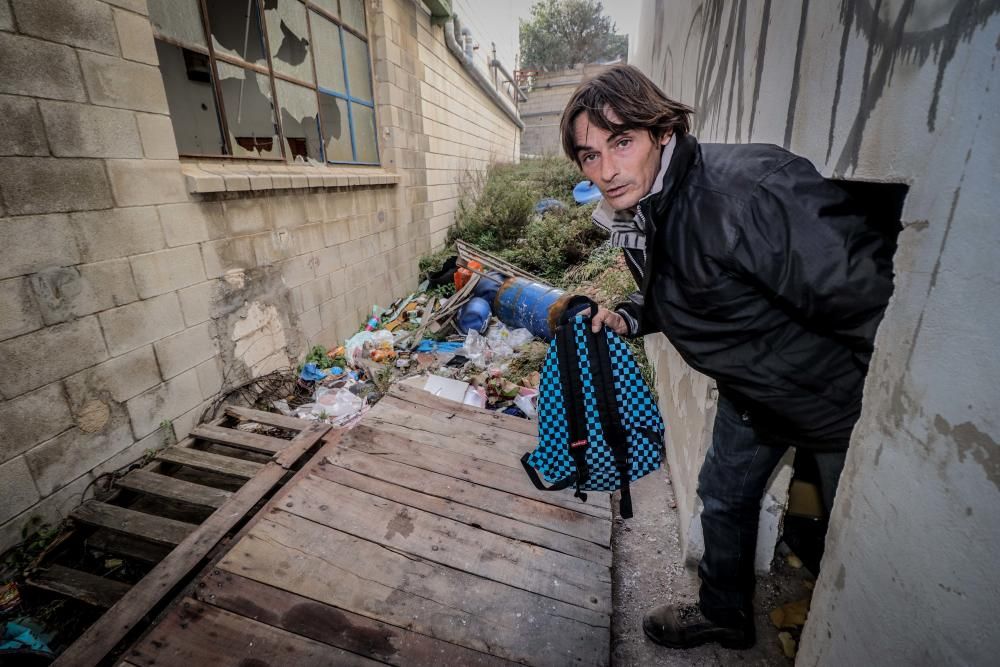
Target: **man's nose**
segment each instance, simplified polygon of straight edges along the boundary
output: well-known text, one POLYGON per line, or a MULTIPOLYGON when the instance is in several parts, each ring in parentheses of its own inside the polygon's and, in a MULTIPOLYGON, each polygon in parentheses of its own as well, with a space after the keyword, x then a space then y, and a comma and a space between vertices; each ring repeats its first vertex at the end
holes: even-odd
POLYGON ((609 183, 614 179, 618 172, 617 164, 613 159, 609 158, 602 159, 601 168, 601 178, 605 183, 609 183))

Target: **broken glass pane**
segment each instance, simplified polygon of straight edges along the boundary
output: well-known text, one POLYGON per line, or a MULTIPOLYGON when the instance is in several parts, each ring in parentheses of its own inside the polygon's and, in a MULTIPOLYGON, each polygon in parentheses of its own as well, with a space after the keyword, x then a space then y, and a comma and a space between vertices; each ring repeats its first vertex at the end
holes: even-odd
POLYGON ((305 6, 297 0, 266 0, 264 5, 265 9, 265 21, 274 70, 306 82, 313 83, 314 79, 310 54, 310 43, 305 6))
POLYGON ((314 0, 309 4, 315 5, 325 10, 334 16, 339 16, 338 6, 337 5, 337 0, 314 0))
POLYGON ((280 150, 271 97, 270 82, 268 76, 217 60, 217 67, 231 142, 234 156, 280 158, 280 150))
POLYGON ((369 69, 369 55, 367 43, 359 39, 355 36, 345 31, 343 34, 347 64, 349 88, 351 96, 366 101, 372 101, 372 90, 369 69))
POLYGON ((226 153, 211 77, 211 70, 208 56, 155 40, 159 63, 179 153, 189 155, 221 155, 226 153))
POLYGON ((357 147, 357 161, 367 163, 378 163, 379 159, 376 142, 376 130, 374 109, 363 105, 351 103, 353 117, 355 138, 357 147))
POLYGON ((211 0, 207 5, 210 30, 214 48, 216 52, 235 56, 253 64, 266 65, 266 58, 263 47, 263 43, 256 0, 211 0))
POLYGON ((366 34, 366 27, 363 0, 341 0, 342 14, 342 18, 345 24, 363 34, 366 34))
POLYGON ((202 22, 199 0, 149 0, 148 5, 149 17, 155 32, 162 36, 180 41, 184 43, 207 47, 202 22))
POLYGON ((311 14, 312 33, 315 43, 315 52, 317 75, 319 85, 327 89, 342 93, 346 92, 340 36, 340 30, 337 25, 315 13, 311 14))
POLYGON ((321 118, 325 137, 324 143, 327 161, 336 162, 353 162, 353 156, 346 103, 344 100, 323 93, 319 94, 321 118))
POLYGON ((281 115, 281 124, 286 147, 286 159, 303 162, 308 158, 321 161, 317 98, 317 91, 276 79, 277 97, 281 115))

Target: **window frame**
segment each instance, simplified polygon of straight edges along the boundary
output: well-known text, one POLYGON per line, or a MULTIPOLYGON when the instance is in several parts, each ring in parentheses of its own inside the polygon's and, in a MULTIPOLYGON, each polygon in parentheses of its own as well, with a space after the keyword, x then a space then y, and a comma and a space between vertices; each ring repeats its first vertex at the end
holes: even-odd
MULTIPOLYGON (((378 131, 378 119, 372 45, 368 35, 350 26, 314 0, 285 0, 300 4, 306 14, 307 35, 309 42, 309 62, 315 82, 311 83, 278 71, 274 67, 264 8, 263 0, 250 0, 256 8, 266 65, 260 65, 226 53, 218 53, 214 47, 208 11, 208 0, 194 0, 198 6, 205 46, 186 42, 161 34, 151 22, 154 39, 167 45, 194 52, 209 58, 216 113, 225 153, 220 154, 179 152, 180 158, 243 160, 280 164, 295 164, 288 158, 284 129, 281 116, 281 102, 277 94, 276 79, 311 90, 316 96, 316 119, 321 159, 324 165, 347 166, 381 166, 378 131), (281 156, 267 157, 234 154, 223 92, 217 66, 218 60, 234 67, 253 71, 268 78, 271 94, 271 106, 281 156), (337 27, 344 80, 344 93, 322 87, 319 83, 311 12, 318 14, 321 20, 328 20, 337 27), (320 95, 326 95, 344 101, 348 120, 349 135, 353 160, 327 160, 326 141, 320 109, 320 95), (361 40, 366 48, 368 77, 373 98, 369 101, 352 96, 346 50, 345 32, 361 40), (354 104, 371 109, 374 125, 372 129, 376 162, 363 162, 358 159, 359 152, 353 108, 354 104)), ((363 15, 366 33, 370 26, 367 3, 361 0, 360 4, 363 15)), ((338 14, 343 14, 341 0, 337 0, 338 14)))

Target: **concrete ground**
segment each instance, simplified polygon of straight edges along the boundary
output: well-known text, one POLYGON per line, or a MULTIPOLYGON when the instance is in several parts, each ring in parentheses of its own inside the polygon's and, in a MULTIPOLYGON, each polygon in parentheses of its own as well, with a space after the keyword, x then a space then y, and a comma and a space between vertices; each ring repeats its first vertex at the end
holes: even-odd
POLYGON ((794 660, 784 657, 777 632, 767 615, 774 608, 809 596, 809 573, 804 569, 792 569, 780 557, 776 559, 773 575, 759 578, 755 602, 757 637, 757 646, 745 651, 727 650, 713 644, 684 651, 668 649, 654 644, 645 637, 641 625, 646 610, 661 604, 694 602, 697 598, 698 584, 697 572, 683 565, 679 536, 679 517, 674 505, 673 491, 665 466, 632 486, 634 518, 623 520, 616 514, 612 537, 614 552, 612 642, 612 664, 620 667, 748 665, 791 665, 794 660))

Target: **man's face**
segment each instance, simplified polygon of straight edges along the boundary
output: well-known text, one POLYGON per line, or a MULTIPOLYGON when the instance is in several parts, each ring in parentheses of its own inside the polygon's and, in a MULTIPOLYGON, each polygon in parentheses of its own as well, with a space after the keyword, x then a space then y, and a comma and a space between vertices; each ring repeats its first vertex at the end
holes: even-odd
MULTIPOLYGON (((648 130, 630 130, 615 134, 591 124, 586 113, 580 113, 574 121, 573 126, 578 159, 584 176, 597 186, 614 210, 624 210, 634 207, 652 188, 660 167, 661 148, 671 139, 669 133, 657 141, 648 130)), ((605 116, 613 123, 619 123, 619 118, 612 112, 606 109, 605 116)))

